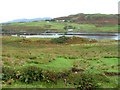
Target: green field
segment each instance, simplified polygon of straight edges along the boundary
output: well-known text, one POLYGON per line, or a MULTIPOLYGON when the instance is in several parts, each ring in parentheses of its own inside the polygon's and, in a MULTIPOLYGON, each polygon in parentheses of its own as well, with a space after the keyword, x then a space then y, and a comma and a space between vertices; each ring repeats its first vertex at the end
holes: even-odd
POLYGON ((43 30, 49 30, 54 29, 54 31, 59 31, 59 32, 63 31, 67 31, 63 28, 66 26, 70 26, 74 27, 73 31, 86 32, 117 32, 118 28, 118 25, 110 26, 102 26, 98 27, 94 24, 82 24, 70 22, 50 22, 44 21, 41 21, 37 22, 29 22, 15 23, 3 24, 3 32, 4 30, 11 31, 9 30, 16 31, 34 31, 32 32, 43 30), (16 27, 18 28, 15 28, 16 27))
MULTIPOLYGON (((118 69, 119 64, 118 63, 118 48, 117 41, 115 40, 97 40, 89 41, 89 39, 85 38, 71 37, 73 38, 67 38, 67 42, 63 43, 57 43, 53 42, 54 40, 50 38, 49 39, 37 38, 25 38, 19 37, 3 36, 2 39, 2 50, 3 72, 3 88, 23 88, 21 87, 28 88, 78 88, 78 87, 83 89, 83 87, 88 88, 96 88, 94 87, 103 88, 117 88, 118 86, 118 77, 117 75, 119 74, 118 69), (66 82, 64 81, 66 78, 66 82)), ((33 25, 30 21, 27 25, 33 25)), ((33 22, 36 24, 34 25, 39 25, 38 22, 33 22)), ((46 22, 42 22, 39 24, 43 24, 46 22)), ((58 24, 54 24, 56 25, 55 28, 58 24)), ((13 23, 14 25, 17 23, 13 23)))

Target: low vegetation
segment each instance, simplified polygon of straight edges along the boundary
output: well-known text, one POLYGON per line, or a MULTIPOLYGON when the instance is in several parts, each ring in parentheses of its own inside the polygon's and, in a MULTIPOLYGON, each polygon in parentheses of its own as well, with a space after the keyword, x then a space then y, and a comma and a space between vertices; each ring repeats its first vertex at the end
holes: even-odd
POLYGON ((3 36, 2 39, 3 46, 2 47, 2 52, 3 70, 2 77, 3 88, 20 88, 18 87, 29 88, 77 88, 81 89, 102 88, 117 88, 118 86, 118 75, 120 75, 118 71, 118 65, 119 67, 118 61, 117 61, 119 57, 118 54, 118 46, 116 41, 114 40, 91 40, 87 38, 71 37, 61 37, 52 39, 50 38, 46 39, 40 38, 27 38, 19 37, 3 36))

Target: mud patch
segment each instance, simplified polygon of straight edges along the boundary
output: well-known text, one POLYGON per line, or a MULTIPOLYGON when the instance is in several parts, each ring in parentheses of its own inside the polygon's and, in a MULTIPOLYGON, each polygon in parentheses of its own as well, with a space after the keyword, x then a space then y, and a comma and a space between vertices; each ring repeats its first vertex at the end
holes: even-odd
POLYGON ((18 40, 15 42, 23 42, 27 43, 32 42, 31 40, 23 39, 22 40, 18 40))
POLYGON ((48 41, 42 40, 38 40, 35 42, 43 44, 50 44, 50 42, 48 41))
POLYGON ((70 71, 75 72, 79 72, 81 73, 85 70, 81 69, 71 68, 73 69, 70 71))
POLYGON ((105 72, 104 71, 105 75, 110 76, 120 76, 120 73, 114 72, 105 72))

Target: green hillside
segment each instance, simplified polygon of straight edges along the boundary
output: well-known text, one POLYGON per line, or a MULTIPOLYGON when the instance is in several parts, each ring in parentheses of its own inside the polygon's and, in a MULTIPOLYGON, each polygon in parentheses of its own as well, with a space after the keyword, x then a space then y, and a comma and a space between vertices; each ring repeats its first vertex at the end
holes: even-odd
POLYGON ((77 32, 75 31, 82 32, 117 32, 118 30, 118 19, 119 19, 117 14, 86 14, 81 13, 73 15, 72 15, 61 17, 55 18, 51 20, 41 21, 27 22, 11 23, 3 24, 2 27, 2 31, 5 32, 40 32, 38 33, 45 32, 63 32, 68 31, 77 32))
POLYGON ((47 31, 52 32, 50 31, 55 32, 59 32, 68 31, 68 29, 72 29, 73 31, 74 33, 74 31, 85 32, 117 32, 118 27, 117 25, 109 26, 98 26, 94 24, 82 24, 71 22, 55 21, 40 21, 36 22, 25 22, 15 23, 3 24, 2 26, 2 30, 5 32, 10 32, 10 31, 14 32, 18 31, 17 32, 21 31, 34 32, 43 32, 47 31))

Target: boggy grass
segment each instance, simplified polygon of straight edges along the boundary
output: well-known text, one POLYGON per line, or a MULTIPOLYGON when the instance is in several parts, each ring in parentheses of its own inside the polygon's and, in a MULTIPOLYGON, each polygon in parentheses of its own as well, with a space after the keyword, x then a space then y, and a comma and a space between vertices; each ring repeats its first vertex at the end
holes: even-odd
MULTIPOLYGON (((76 42, 75 43, 61 44, 51 43, 50 38, 48 41, 51 44, 49 44, 38 42, 38 41, 42 39, 37 39, 36 41, 31 38, 30 37, 28 42, 24 41, 21 43, 21 39, 24 40, 22 39, 24 38, 10 37, 3 37, 3 41, 2 58, 4 65, 5 66, 11 68, 7 70, 9 70, 13 67, 16 69, 11 71, 11 72, 19 69, 19 71, 23 70, 23 69, 31 66, 35 66, 36 70, 38 68, 46 70, 51 70, 48 72, 51 72, 51 78, 54 78, 52 76, 56 75, 57 77, 56 73, 63 73, 65 69, 66 70, 68 71, 72 69, 73 67, 77 69, 82 69, 86 72, 87 71, 89 71, 97 73, 103 73, 103 71, 107 71, 111 72, 116 71, 118 66, 116 61, 118 57, 118 46, 113 44, 109 45, 107 43, 101 44, 104 42, 94 42, 97 44, 89 45, 84 45, 87 43, 92 44, 89 42, 85 41, 86 43, 82 43, 79 45, 70 46, 72 45, 70 44, 75 44, 76 42), (113 63, 115 64, 110 64, 113 63)), ((5 76, 9 78, 6 82, 12 79, 14 79, 13 76, 9 75, 5 76)), ((52 82, 56 83, 56 80, 59 78, 55 78, 52 82)), ((32 81, 28 79, 28 80, 25 81, 32 81)), ((75 40, 78 42, 79 42, 79 40, 75 40)), ((45 82, 49 82, 49 79, 48 81, 45 82)), ((65 71, 64 75, 66 73, 65 71)))
POLYGON ((48 63, 52 61, 58 57, 62 57, 72 59, 83 58, 85 60, 91 60, 98 59, 102 57, 117 57, 117 47, 114 46, 114 48, 111 44, 111 46, 104 46, 104 47, 99 45, 97 46, 98 45, 92 46, 74 46, 74 47, 69 45, 55 44, 42 44, 38 42, 37 41, 37 45, 36 43, 26 42, 28 43, 24 42, 22 43, 24 44, 22 44, 18 42, 14 42, 14 38, 11 43, 8 38, 5 38, 5 40, 3 40, 3 52, 2 54, 3 58, 3 62, 8 62, 9 64, 9 60, 15 61, 21 63, 21 61, 23 61, 22 63, 27 62, 31 62, 40 63, 38 64, 43 63, 48 63), (9 42, 7 45, 8 40, 9 42), (7 39, 7 43, 6 41, 7 39), (12 60, 13 59, 15 60, 12 60))

